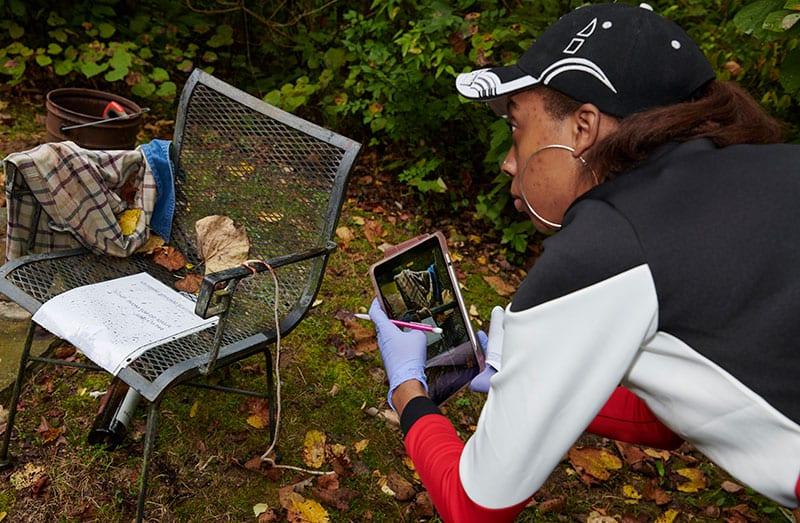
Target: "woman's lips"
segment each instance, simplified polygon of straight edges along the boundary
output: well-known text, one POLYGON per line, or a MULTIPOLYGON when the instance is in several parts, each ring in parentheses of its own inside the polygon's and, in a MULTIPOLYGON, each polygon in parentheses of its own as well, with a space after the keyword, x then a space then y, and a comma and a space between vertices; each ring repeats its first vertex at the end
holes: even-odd
POLYGON ((515 198, 513 203, 516 210, 520 212, 525 212, 525 205, 523 201, 519 198, 515 198))

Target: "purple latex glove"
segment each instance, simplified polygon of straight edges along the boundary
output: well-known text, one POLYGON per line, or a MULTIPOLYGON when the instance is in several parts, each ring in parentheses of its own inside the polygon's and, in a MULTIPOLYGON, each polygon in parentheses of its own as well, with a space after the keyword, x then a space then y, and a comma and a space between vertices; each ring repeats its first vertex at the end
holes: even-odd
POLYGON ((502 307, 496 306, 492 311, 490 321, 490 327, 488 336, 482 331, 478 331, 477 336, 480 346, 486 357, 484 370, 477 375, 470 383, 469 387, 472 391, 484 393, 488 393, 490 386, 491 377, 500 369, 501 364, 502 348, 504 332, 503 325, 503 321, 504 311, 502 307))
POLYGON ((390 407, 394 410, 395 408, 391 400, 394 390, 405 381, 415 379, 421 382, 427 392, 428 388, 424 371, 427 353, 427 337, 423 332, 415 330, 403 331, 389 321, 388 317, 380 306, 379 301, 374 299, 369 310, 369 315, 375 325, 377 334, 377 341, 389 382, 388 400, 390 407))

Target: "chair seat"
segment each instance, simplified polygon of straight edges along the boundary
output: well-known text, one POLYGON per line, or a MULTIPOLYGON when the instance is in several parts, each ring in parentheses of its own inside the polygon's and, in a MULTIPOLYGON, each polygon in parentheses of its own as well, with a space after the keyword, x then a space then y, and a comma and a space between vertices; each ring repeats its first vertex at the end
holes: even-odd
MULTIPOLYGON (((44 255, 34 255, 20 258, 0 268, 0 292, 9 296, 33 313, 45 302, 59 294, 75 288, 129 275, 145 272, 169 286, 173 287, 178 278, 174 273, 154 263, 149 256, 139 255, 123 258, 96 255, 83 250, 44 255)), ((215 329, 208 329, 152 348, 140 355, 119 373, 119 377, 152 402, 176 379, 187 377, 187 373, 197 375, 196 368, 207 359, 209 351, 213 344, 215 329)), ((242 357, 269 342, 273 336, 261 332, 257 325, 269 325, 271 308, 260 302, 258 310, 242 311, 231 315, 225 329, 220 350, 220 358, 225 359, 234 354, 242 357)), ((244 297, 248 295, 247 288, 237 295, 244 297)), ((249 285, 252 291, 253 283, 242 283, 242 287, 249 285)))

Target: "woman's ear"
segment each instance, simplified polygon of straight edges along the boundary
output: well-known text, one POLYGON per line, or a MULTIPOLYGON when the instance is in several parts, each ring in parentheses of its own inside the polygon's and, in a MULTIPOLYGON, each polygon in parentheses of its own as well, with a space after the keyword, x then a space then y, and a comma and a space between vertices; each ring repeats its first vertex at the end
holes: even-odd
POLYGON ((600 134, 601 121, 603 116, 599 109, 593 104, 587 103, 580 106, 573 114, 573 140, 576 157, 584 155, 587 150, 597 141, 600 134))

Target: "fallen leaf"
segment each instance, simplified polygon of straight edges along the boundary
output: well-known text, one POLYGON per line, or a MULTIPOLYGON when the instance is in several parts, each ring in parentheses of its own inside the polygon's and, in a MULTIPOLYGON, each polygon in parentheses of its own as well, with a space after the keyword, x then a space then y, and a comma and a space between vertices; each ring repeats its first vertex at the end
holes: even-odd
POLYGON ((268 426, 269 422, 269 405, 268 401, 262 398, 251 398, 246 401, 247 411, 250 414, 245 421, 251 426, 257 429, 262 429, 268 426))
POLYGON ((37 432, 40 436, 44 444, 47 444, 57 440, 65 431, 64 427, 56 428, 52 428, 44 417, 42 415, 40 425, 37 429, 37 432))
POLYGON ((483 278, 495 291, 499 295, 505 297, 509 297, 514 294, 516 290, 514 286, 511 285, 499 276, 491 275, 484 275, 483 278))
POLYGON ((475 318, 479 317, 479 312, 477 308, 473 303, 471 306, 470 304, 469 310, 468 312, 470 317, 475 318))
POLYGON ((357 225, 361 226, 365 225, 365 220, 363 217, 357 216, 352 216, 351 221, 357 225))
POLYGON ((376 240, 377 240, 383 235, 383 231, 382 226, 379 221, 371 220, 367 220, 363 227, 365 237, 366 237, 370 244, 374 245, 376 240))
POLYGON ((7 516, 7 512, 5 511, 0 511, 0 522, 4 521, 5 520, 7 516))
POLYGON ((592 448, 578 448, 574 447, 569 450, 568 457, 573 466, 591 476, 599 480, 605 480, 609 479, 611 475, 611 471, 621 469, 622 463, 618 457, 604 449, 592 448))
POLYGON ((411 512, 419 518, 430 518, 434 516, 434 511, 432 502, 426 490, 417 494, 411 506, 411 512))
POLYGON ((691 493, 698 492, 706 487, 706 479, 704 474, 700 469, 692 468, 684 468, 673 471, 677 474, 689 480, 678 484, 677 489, 682 492, 691 493))
POLYGON ((346 446, 341 444, 326 445, 326 458, 331 463, 332 467, 338 476, 343 476, 350 475, 353 465, 348 453, 346 446))
POLYGON ((674 509, 668 509, 655 520, 655 523, 672 523, 680 513, 680 512, 674 509))
POLYGON ((741 491, 744 487, 740 485, 730 481, 725 480, 721 483, 720 487, 725 491, 729 493, 737 493, 741 491))
POLYGON ((369 443, 369 439, 362 439, 354 444, 354 448, 357 454, 359 454, 365 450, 369 443))
POLYGON ((652 501, 657 505, 663 505, 668 503, 672 500, 670 494, 658 487, 658 484, 656 480, 652 480, 651 483, 646 484, 643 490, 643 495, 645 499, 652 501))
POLYGON ((617 523, 617 520, 613 517, 605 515, 598 511, 593 511, 587 516, 586 523, 617 523))
POLYGON ((629 499, 625 502, 628 503, 632 502, 634 503, 641 499, 642 495, 638 491, 633 485, 625 484, 627 485, 623 485, 622 490, 623 496, 629 499))
POLYGON ((143 213, 142 209, 128 209, 119 214, 118 221, 123 236, 129 236, 135 232, 140 219, 143 213))
POLYGON ((199 404, 198 400, 195 400, 190 409, 189 415, 191 419, 192 418, 196 417, 199 405, 199 404))
POLYGON ((273 509, 269 508, 258 516, 257 521, 259 523, 270 523, 279 521, 278 516, 273 509))
POLYGON ((42 493, 49 483, 49 478, 46 474, 40 476, 36 479, 34 483, 31 487, 31 491, 34 496, 38 496, 42 493))
POLYGON ((671 455, 669 451, 665 450, 658 450, 650 448, 646 448, 642 450, 646 455, 655 458, 661 459, 664 461, 668 461, 671 455))
POLYGON ((349 244, 354 238, 354 234, 352 233, 351 229, 345 226, 341 226, 336 229, 336 236, 341 240, 344 247, 346 248, 349 244))
POLYGON ((159 236, 151 233, 146 242, 135 251, 136 253, 147 254, 151 254, 157 249, 165 245, 164 239, 159 236))
POLYGON ((265 503, 259 503, 255 505, 254 504, 253 509, 254 515, 257 517, 261 514, 265 512, 269 509, 269 505, 265 503))
POLYGON ((378 414, 390 424, 398 427, 400 426, 400 422, 398 414, 392 409, 384 409, 378 414))
POLYGON ((75 347, 71 345, 62 345, 57 347, 54 352, 53 357, 57 359, 65 359, 70 357, 74 355, 76 351, 75 347))
POLYGON ((542 502, 537 505, 537 510, 542 514, 550 512, 554 513, 558 513, 562 512, 566 505, 566 496, 562 496, 550 499, 549 499, 542 502))
POLYGON ((196 273, 190 273, 185 275, 182 279, 176 281, 174 286, 177 290, 194 294, 199 293, 204 276, 196 273))
POLYGON ((166 268, 171 271, 175 271, 181 269, 186 265, 187 261, 183 254, 177 249, 171 246, 166 246, 155 249, 153 253, 153 262, 166 268))
POLYGON ((630 466, 636 465, 644 460, 646 455, 638 446, 618 441, 615 441, 615 446, 622 456, 625 462, 630 466))
POLYGON ((46 473, 44 467, 29 462, 25 464, 24 468, 22 470, 18 470, 11 474, 10 481, 13 487, 17 490, 25 489, 33 486, 40 477, 46 473))
POLYGON ((291 492, 288 497, 289 501, 288 506, 284 506, 287 510, 287 521, 294 523, 328 523, 330 520, 327 511, 317 502, 313 500, 307 499, 295 492, 291 492))
POLYGON ((217 272, 240 265, 247 260, 250 247, 250 243, 244 226, 236 227, 232 219, 221 215, 211 215, 198 220, 195 224, 195 229, 197 236, 197 244, 199 253, 205 263, 205 274, 217 272))
POLYGON ((303 451, 303 461, 308 466, 317 469, 323 465, 325 456, 325 446, 326 438, 325 434, 317 430, 310 430, 305 435, 303 451))
POLYGON ((393 471, 388 474, 386 479, 388 487, 394 492, 395 498, 400 501, 408 501, 416 495, 416 492, 412 484, 402 476, 393 471))

